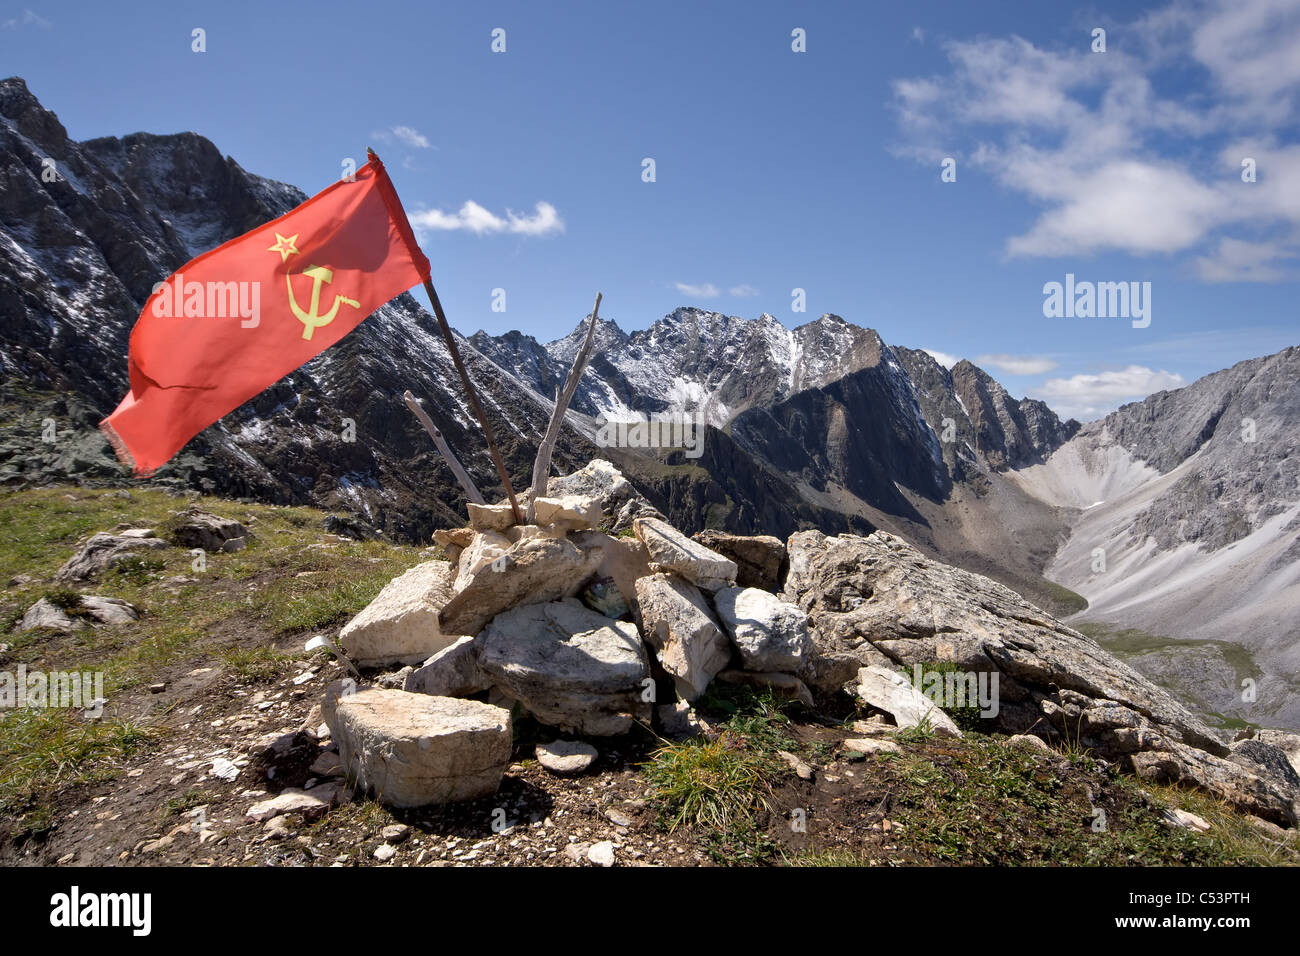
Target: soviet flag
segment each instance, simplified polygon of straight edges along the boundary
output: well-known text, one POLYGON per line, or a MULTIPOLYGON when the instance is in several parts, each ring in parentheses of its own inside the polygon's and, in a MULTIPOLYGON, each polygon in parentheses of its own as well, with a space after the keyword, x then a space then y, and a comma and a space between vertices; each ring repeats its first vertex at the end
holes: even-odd
POLYGON ((381 162, 373 154, 352 180, 339 180, 285 215, 195 258, 153 289, 130 335, 128 357, 130 392, 100 426, 120 458, 143 477, 167 462, 196 434, 346 336, 380 305, 430 277, 430 264, 417 245, 403 209, 381 162))

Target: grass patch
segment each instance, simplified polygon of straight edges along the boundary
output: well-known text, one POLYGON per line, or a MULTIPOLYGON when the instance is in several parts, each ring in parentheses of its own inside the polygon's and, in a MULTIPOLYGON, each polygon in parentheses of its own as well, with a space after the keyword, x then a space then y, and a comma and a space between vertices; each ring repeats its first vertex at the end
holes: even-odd
POLYGON ((1055 582, 1042 577, 1041 586, 1055 606, 1051 609, 1057 617, 1063 617, 1086 610, 1089 606, 1089 602, 1081 595, 1055 582))
POLYGON ((847 849, 825 849, 821 850, 808 850, 793 854, 783 854, 782 864, 793 867, 862 867, 871 865, 873 861, 870 857, 859 851, 847 849))
POLYGON ((0 813, 18 818, 19 825, 12 835, 20 835, 23 831, 38 832, 43 810, 39 798, 43 791, 113 778, 128 758, 148 749, 158 735, 155 730, 127 720, 86 720, 78 710, 25 708, 4 713, 0 723, 0 813))
MULTIPOLYGON (((22 574, 35 579, 26 589, 0 591, 0 622, 5 626, 6 668, 23 663, 46 670, 103 671, 110 710, 135 688, 155 682, 168 667, 209 665, 215 658, 242 681, 257 682, 273 679, 292 658, 270 647, 273 638, 333 627, 364 607, 387 580, 421 560, 421 549, 382 542, 339 541, 324 533, 320 510, 236 502, 199 496, 176 497, 159 488, 135 487, 128 491, 54 486, 0 494, 0 582, 22 574), (78 591, 50 585, 55 573, 91 534, 124 526, 153 528, 162 535, 174 516, 191 506, 241 522, 257 536, 252 546, 238 553, 208 553, 202 571, 187 548, 170 547, 127 559, 80 590, 127 601, 143 611, 140 620, 111 627, 83 628, 74 637, 43 631, 8 633, 40 595, 72 615, 82 615, 78 591)), ((76 782, 110 779, 119 773, 127 755, 144 746, 153 729, 107 719, 93 723, 57 710, 5 713, 0 728, 0 813, 21 832, 39 828, 42 809, 56 790, 76 782)))
POLYGON ((787 771, 774 752, 797 749, 786 711, 799 706, 766 690, 715 682, 695 706, 723 731, 714 740, 694 739, 667 745, 654 752, 644 770, 654 800, 659 806, 659 824, 670 832, 684 825, 698 831, 704 851, 720 864, 735 865, 768 863, 778 848, 766 831, 766 819, 771 810, 771 781, 787 771))
POLYGON ((902 842, 924 858, 961 864, 1176 865, 1227 866, 1300 862, 1296 845, 1282 846, 1227 807, 1201 794, 1137 784, 1133 779, 1096 771, 1090 760, 1079 763, 1064 772, 1031 755, 1007 747, 1001 739, 969 734, 961 743, 935 742, 910 750, 886 767, 891 801, 891 818, 905 827, 902 842), (1169 804, 1183 807, 1213 823, 1211 831, 1202 835, 1166 824, 1160 810, 1169 804), (1142 796, 1144 788, 1155 800, 1142 796))
POLYGON ((253 683, 270 682, 282 672, 286 664, 293 659, 292 655, 284 654, 267 645, 251 648, 234 648, 223 652, 222 659, 227 668, 244 681, 253 683))
POLYGON ((746 748, 744 742, 725 733, 713 741, 690 740, 662 747, 653 754, 645 772, 656 799, 661 804, 661 822, 670 833, 684 824, 716 831, 726 831, 741 824, 752 822, 753 814, 768 807, 766 795, 770 790, 764 778, 768 763, 746 748))

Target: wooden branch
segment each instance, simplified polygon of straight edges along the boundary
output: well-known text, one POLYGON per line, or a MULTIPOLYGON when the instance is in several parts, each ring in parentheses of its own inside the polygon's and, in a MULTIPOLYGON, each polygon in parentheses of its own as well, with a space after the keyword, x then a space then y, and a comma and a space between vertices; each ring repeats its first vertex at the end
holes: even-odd
POLYGON ((442 434, 411 392, 407 390, 403 395, 404 402, 420 421, 433 440, 438 450, 446 461, 465 492, 469 501, 478 504, 485 504, 484 499, 467 472, 456 457, 442 434))
POLYGON ((546 494, 553 451, 569 404, 590 358, 602 295, 598 291, 590 319, 586 339, 576 355, 572 366, 562 388, 557 394, 554 411, 535 460, 532 476, 532 492, 527 509, 527 523, 535 522, 535 501, 546 494))

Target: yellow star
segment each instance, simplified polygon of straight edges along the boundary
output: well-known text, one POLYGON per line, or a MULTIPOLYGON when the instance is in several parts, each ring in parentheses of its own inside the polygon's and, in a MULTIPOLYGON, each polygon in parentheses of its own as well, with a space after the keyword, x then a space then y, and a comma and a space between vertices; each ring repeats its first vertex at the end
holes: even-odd
POLYGON ((279 252, 282 257, 282 263, 286 261, 291 254, 298 254, 299 252, 295 244, 300 234, 296 234, 287 238, 276 232, 275 234, 277 241, 273 246, 269 247, 267 251, 272 251, 279 252))

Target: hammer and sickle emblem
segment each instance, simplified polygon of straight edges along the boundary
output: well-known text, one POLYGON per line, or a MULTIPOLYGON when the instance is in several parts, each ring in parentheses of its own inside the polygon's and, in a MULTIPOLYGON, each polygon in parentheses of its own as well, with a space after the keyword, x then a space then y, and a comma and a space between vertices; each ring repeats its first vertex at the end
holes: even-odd
POLYGON ((310 310, 304 310, 296 301, 291 276, 286 273, 286 284, 291 308, 294 314, 304 326, 302 339, 310 340, 315 329, 329 324, 336 316, 341 304, 346 304, 354 308, 359 308, 360 302, 337 293, 330 309, 324 314, 320 314, 320 300, 322 283, 331 283, 333 278, 333 270, 322 266, 310 266, 300 273, 314 280, 310 302, 310 310))

